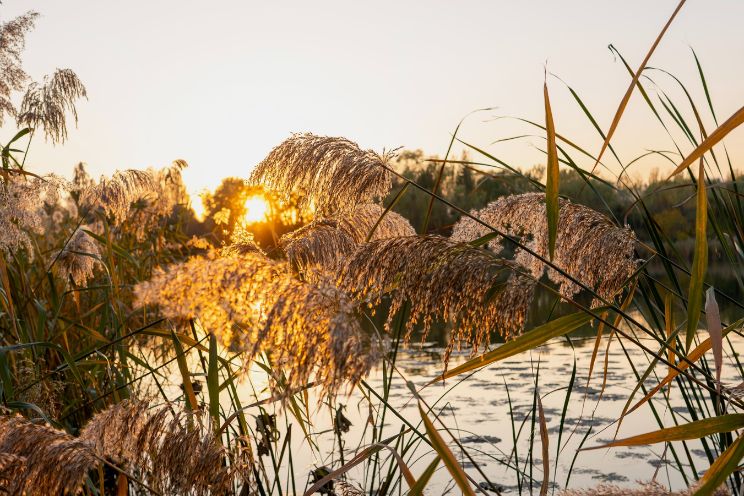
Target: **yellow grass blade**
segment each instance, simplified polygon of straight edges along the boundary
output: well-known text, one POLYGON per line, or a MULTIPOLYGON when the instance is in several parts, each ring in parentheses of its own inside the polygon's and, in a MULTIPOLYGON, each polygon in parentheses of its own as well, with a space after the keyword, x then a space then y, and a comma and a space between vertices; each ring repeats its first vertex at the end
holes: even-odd
POLYGON ((423 496, 423 491, 428 483, 435 472, 437 467, 442 459, 437 455, 427 467, 424 471, 420 477, 411 488, 409 492, 409 496, 423 496))
POLYGON ((476 369, 534 348, 555 337, 561 336, 570 332, 589 322, 593 318, 590 314, 582 312, 572 314, 555 319, 531 330, 491 351, 467 361, 459 366, 449 370, 433 380, 429 384, 444 380, 476 369))
POLYGON ((688 167, 703 156, 708 151, 719 142, 734 129, 744 123, 744 106, 736 112, 726 121, 714 131, 692 152, 680 164, 669 177, 672 177, 688 167))
POLYGON ((687 331, 686 340, 686 350, 690 350, 698 326, 702 305, 703 284, 708 261, 707 226, 707 196, 704 177, 704 166, 702 158, 700 161, 697 185, 697 193, 695 234, 695 247, 688 293, 687 331))
POLYGON ((730 432, 740 428, 744 426, 744 414, 730 414, 705 419, 685 424, 638 435, 597 446, 586 448, 583 450, 591 450, 622 446, 632 446, 653 444, 661 442, 666 442, 698 439, 712 434, 730 432))
POLYGON ((686 0, 681 0, 669 19, 654 42, 635 74, 617 110, 605 139, 591 171, 593 174, 612 138, 632 94, 634 87, 637 85, 641 75, 652 55, 671 24, 683 6, 686 0))
POLYGON ((465 473, 452 452, 439 434, 419 402, 419 408, 420 414, 425 426, 428 435, 434 449, 438 454, 460 489, 466 495, 476 495, 472 489, 465 473))
MULTIPOLYGON (((646 402, 665 386, 675 379, 679 373, 687 369, 690 365, 685 361, 680 361, 677 365, 678 370, 673 370, 656 386, 648 392, 646 396, 630 409, 629 409, 625 415, 632 413, 646 402)), ((704 354, 712 348, 712 343, 709 337, 688 354, 687 353, 686 359, 693 363, 700 359, 704 354)), ((744 319, 740 319, 726 327, 722 332, 722 337, 724 337, 730 332, 740 327, 744 323, 744 319)))
POLYGON ((702 484, 698 487, 693 496, 706 496, 712 494, 714 490, 721 486, 732 472, 738 468, 739 463, 744 456, 744 436, 739 436, 711 465, 702 478, 702 484))
POLYGON ((547 82, 544 82, 544 100, 546 120, 547 144, 547 168, 546 191, 546 210, 548 229, 548 244, 550 261, 552 261, 554 256, 559 216, 559 205, 558 201, 559 187, 559 165, 557 153, 556 138, 555 128, 550 103, 547 82))

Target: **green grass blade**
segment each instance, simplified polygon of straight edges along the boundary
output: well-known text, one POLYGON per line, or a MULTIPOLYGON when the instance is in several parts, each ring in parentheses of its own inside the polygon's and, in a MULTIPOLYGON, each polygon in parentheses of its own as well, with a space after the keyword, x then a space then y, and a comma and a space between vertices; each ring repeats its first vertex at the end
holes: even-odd
POLYGON ((209 413, 212 418, 215 429, 218 429, 220 425, 220 419, 219 415, 220 409, 219 395, 220 391, 218 367, 219 363, 218 356, 217 342, 214 334, 210 334, 209 345, 209 352, 207 376, 207 387, 209 398, 209 413))
POLYGON ((697 195, 695 233, 695 244, 693 262, 688 292, 687 332, 686 339, 686 351, 690 350, 697 328, 702 308, 702 297, 705 274, 708 260, 707 225, 707 195, 705 186, 704 161, 700 160, 697 189, 697 195))
POLYGON ((558 200, 560 175, 559 174, 559 166, 556 143, 555 129, 552 112, 550 104, 547 82, 544 82, 544 98, 547 138, 547 168, 546 191, 546 210, 548 229, 548 241, 549 255, 552 262, 554 257, 559 215, 559 204, 558 200))

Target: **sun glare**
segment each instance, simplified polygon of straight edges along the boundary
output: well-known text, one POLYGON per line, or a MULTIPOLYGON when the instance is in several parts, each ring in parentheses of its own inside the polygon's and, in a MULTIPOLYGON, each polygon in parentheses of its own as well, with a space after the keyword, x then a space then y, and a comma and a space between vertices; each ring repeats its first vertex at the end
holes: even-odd
POLYGON ((267 220, 268 206, 266 199, 262 196, 250 196, 245 203, 245 210, 246 210, 244 218, 247 223, 258 223, 267 220))

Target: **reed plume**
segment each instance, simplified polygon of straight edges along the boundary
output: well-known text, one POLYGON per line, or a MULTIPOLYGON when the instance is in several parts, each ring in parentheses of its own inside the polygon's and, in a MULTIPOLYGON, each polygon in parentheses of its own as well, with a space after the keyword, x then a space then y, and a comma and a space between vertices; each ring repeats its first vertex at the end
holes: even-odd
POLYGON ((39 234, 44 232, 46 213, 44 209, 44 205, 53 205, 57 202, 60 190, 64 188, 65 182, 56 176, 51 175, 40 178, 28 178, 17 175, 9 175, 6 181, 0 181, 0 248, 9 259, 18 251, 25 250, 30 260, 34 259, 34 247, 30 235, 34 233, 39 234))
POLYGON ((305 271, 309 268, 318 267, 332 271, 336 269, 343 258, 354 250, 356 243, 352 236, 342 228, 338 221, 331 219, 319 219, 283 236, 280 240, 280 245, 288 259, 299 271, 305 271))
MULTIPOLYGON (((679 491, 671 491, 656 481, 655 482, 641 483, 638 487, 632 488, 625 487, 609 484, 601 484, 595 487, 583 489, 565 489, 559 492, 559 496, 691 496, 695 491, 695 486, 679 491)), ((727 496, 730 494, 724 485, 712 492, 712 496, 727 496)))
POLYGON ((365 338, 349 300, 323 276, 313 275, 313 283, 302 282, 293 277, 288 264, 269 259, 257 251, 218 257, 214 252, 206 257, 193 257, 187 261, 157 272, 150 281, 138 284, 135 289, 137 305, 158 304, 162 315, 173 320, 198 319, 204 329, 216 335, 224 345, 243 353, 246 360, 252 360, 261 350, 267 353, 286 371, 290 388, 305 386, 312 375, 325 392, 335 392, 342 383, 355 383, 370 370, 379 354, 378 345, 365 338))
POLYGON ((67 138, 67 117, 68 111, 73 117, 77 126, 78 118, 76 100, 87 97, 86 89, 76 74, 71 69, 58 69, 50 76, 45 76, 41 83, 32 83, 25 93, 17 119, 19 125, 24 125, 36 129, 40 127, 44 129, 45 137, 55 143, 64 143, 67 138))
MULTIPOLYGON (((559 199, 559 219, 555 252, 553 263, 572 277, 593 290, 605 300, 613 299, 637 268, 634 252, 636 237, 631 229, 617 227, 605 216, 590 208, 559 199)), ((548 230, 545 209, 545 196, 540 192, 503 197, 472 213, 476 217, 511 236, 520 237, 525 245, 543 258, 548 260, 548 230)), ((451 239, 460 242, 468 242, 479 238, 493 231, 468 217, 463 217, 454 227, 451 239)), ((515 261, 531 271, 534 278, 539 279, 545 271, 546 265, 543 261, 521 249, 515 251, 515 261)), ((562 275, 554 269, 547 267, 548 278, 560 286, 560 294, 566 298, 572 298, 581 290, 580 286, 562 275)), ((488 246, 498 252, 501 248, 498 240, 492 240, 488 246)))
POLYGON ((188 194, 183 179, 182 172, 188 165, 185 160, 174 160, 171 165, 160 169, 149 168, 145 171, 152 179, 152 185, 144 185, 132 204, 128 216, 128 227, 133 230, 135 239, 141 243, 149 239, 157 245, 162 244, 162 237, 160 233, 160 228, 171 219, 172 215, 179 206, 186 206, 188 202, 188 194))
POLYGON ((252 172, 249 182, 282 193, 288 201, 292 193, 299 193, 301 197, 298 203, 301 208, 312 206, 323 215, 329 215, 335 212, 352 210, 358 204, 371 202, 386 195, 391 187, 391 175, 385 168, 392 157, 390 153, 381 155, 369 150, 363 150, 355 143, 341 137, 324 137, 306 133, 293 135, 275 148, 268 155, 252 172))
POLYGON ((0 494, 10 494, 3 489, 8 487, 15 481, 23 477, 23 473, 25 470, 26 458, 19 456, 6 453, 0 453, 0 494))
POLYGON ((371 241, 394 237, 411 236, 415 234, 415 230, 405 218, 394 212, 388 211, 383 218, 384 209, 376 204, 366 204, 358 207, 349 213, 340 213, 330 218, 315 220, 309 224, 282 237, 280 244, 291 263, 302 270, 309 267, 318 266, 329 271, 335 271, 346 256, 350 254, 358 244, 366 241, 368 237, 371 241))
POLYGON ((100 259, 100 252, 94 239, 88 234, 85 231, 91 228, 88 226, 80 226, 73 234, 62 250, 56 253, 53 258, 55 261, 54 268, 64 281, 72 280, 74 284, 80 287, 86 286, 89 279, 94 278, 94 272, 97 267, 102 265, 100 259))
POLYGON ((497 332, 508 340, 522 329, 535 286, 534 280, 517 274, 513 263, 499 258, 483 250, 436 236, 411 236, 376 241, 361 245, 349 258, 340 271, 339 282, 341 288, 375 305, 384 294, 391 293, 391 307, 385 328, 390 329, 393 317, 408 301, 411 317, 407 320, 405 340, 409 340, 417 323, 422 324, 424 340, 435 319, 453 322, 453 333, 444 358, 446 362, 452 350, 468 342, 475 352, 483 345, 487 345, 490 331, 497 332))
POLYGON ((167 407, 153 409, 145 402, 125 400, 94 416, 77 437, 48 426, 35 424, 20 416, 0 416, 0 482, 10 469, 2 464, 22 460, 22 467, 15 466, 16 476, 1 488, 12 494, 40 495, 59 494, 76 494, 90 472, 98 467, 102 460, 108 460, 131 473, 137 473, 145 484, 163 494, 197 495, 224 494, 239 480, 247 481, 250 475, 245 463, 250 463, 221 445, 212 432, 208 422, 203 423, 191 413, 174 413, 167 407))
POLYGON ((242 255, 252 252, 256 252, 260 254, 264 254, 263 250, 260 247, 255 240, 254 234, 246 229, 244 225, 238 224, 231 234, 230 243, 221 248, 220 252, 221 256, 242 255))
POLYGON ((99 456, 108 458, 131 471, 142 474, 144 482, 163 494, 186 494, 193 495, 226 494, 238 479, 248 480, 249 472, 236 455, 220 444, 208 422, 202 422, 200 417, 188 412, 175 413, 168 407, 152 408, 146 402, 125 400, 96 415, 81 432, 80 439, 89 445, 99 456))
POLYGON ((315 276, 313 285, 293 280, 285 281, 286 286, 279 289, 279 296, 269 312, 262 333, 269 339, 270 351, 275 362, 281 364, 286 372, 288 385, 292 388, 304 386, 313 378, 321 387, 321 397, 337 392, 344 385, 354 386, 369 373, 382 356, 382 349, 378 342, 365 335, 356 316, 351 302, 327 277, 315 276))
POLYGON ((157 186, 151 174, 147 172, 133 169, 118 171, 109 178, 101 177, 99 183, 88 187, 80 192, 79 202, 81 207, 88 212, 101 211, 107 216, 112 217, 115 222, 121 222, 126 219, 131 209, 132 203, 149 193, 157 192, 157 186))
POLYGON ((289 278, 288 265, 269 259, 257 252, 221 257, 213 252, 203 257, 192 257, 185 262, 174 264, 164 269, 157 270, 149 281, 139 283, 135 288, 136 306, 158 305, 161 315, 172 320, 198 319, 204 328, 219 337, 224 345, 235 345, 233 330, 242 328, 245 332, 252 331, 245 339, 250 342, 258 341, 257 329, 262 325, 266 310, 275 296, 272 291, 278 280, 289 278))
POLYGON ((29 496, 44 496, 52 494, 76 494, 81 487, 88 472, 96 466, 98 461, 94 453, 88 444, 64 432, 45 425, 37 425, 18 415, 0 417, 0 455, 26 459, 20 476, 10 480, 4 489, 10 494, 25 494, 29 496))
POLYGON ((22 67, 22 53, 25 47, 25 36, 32 29, 39 14, 33 10, 0 25, 0 126, 4 125, 4 120, 7 115, 15 117, 17 112, 10 96, 13 92, 22 90, 29 77, 22 67))

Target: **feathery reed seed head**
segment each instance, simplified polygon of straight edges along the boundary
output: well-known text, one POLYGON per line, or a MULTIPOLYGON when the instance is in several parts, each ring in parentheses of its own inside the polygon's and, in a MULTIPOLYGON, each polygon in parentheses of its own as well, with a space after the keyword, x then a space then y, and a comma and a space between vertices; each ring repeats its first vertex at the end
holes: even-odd
MULTIPOLYGON (((590 208, 559 199, 559 218, 554 263, 572 277, 593 290, 604 299, 613 299, 636 269, 638 264, 634 257, 636 238, 631 228, 616 227, 606 216, 590 208)), ((512 236, 520 237, 523 243, 544 259, 548 259, 548 231, 545 208, 545 196, 540 192, 503 197, 472 213, 484 222, 512 236)), ((491 230, 468 217, 464 217, 455 224, 451 239, 460 242, 468 242, 489 234, 491 230)), ((539 279, 545 270, 546 263, 519 248, 515 254, 515 261, 531 271, 532 275, 539 279)), ((551 268, 546 271, 550 279, 560 286, 561 296, 571 298, 579 292, 581 287, 551 268)), ((499 240, 492 240, 488 246, 496 251, 500 249, 499 240)))
POLYGON ((389 211, 382 217, 385 212, 381 206, 374 204, 364 204, 347 213, 341 212, 329 218, 316 219, 309 224, 282 237, 279 243, 290 262, 301 270, 311 267, 317 266, 327 271, 336 271, 344 258, 352 252, 358 244, 366 241, 369 236, 371 241, 394 237, 411 236, 415 234, 415 230, 405 218, 395 212, 389 211))
POLYGON ((285 194, 288 200, 292 192, 301 193, 300 207, 314 206, 324 216, 338 211, 352 210, 356 205, 384 197, 392 186, 390 173, 385 167, 391 158, 390 154, 380 155, 370 150, 363 150, 355 143, 341 137, 325 137, 307 133, 293 135, 275 148, 270 153, 252 172, 249 182, 285 194))
POLYGON ((151 174, 147 172, 133 169, 122 171, 117 171, 111 178, 101 177, 100 182, 87 188, 80 193, 80 204, 86 211, 95 211, 100 209, 106 215, 111 217, 117 222, 121 222, 127 218, 131 208, 131 204, 148 193, 157 192, 157 185, 151 174))
POLYGON ((436 236, 411 236, 381 240, 361 245, 349 258, 340 271, 339 282, 341 288, 375 305, 385 293, 391 293, 391 306, 386 326, 389 330, 393 318, 407 301, 410 306, 410 315, 406 325, 408 340, 417 323, 422 326, 424 340, 435 318, 453 323, 452 338, 446 350, 445 362, 454 348, 468 342, 476 352, 482 345, 487 345, 490 331, 497 332, 507 339, 521 331, 534 291, 535 281, 515 272, 513 263, 498 258, 484 250, 436 236))
POLYGON ((16 109, 11 99, 11 93, 22 90, 29 77, 22 67, 22 53, 25 47, 25 36, 32 29, 39 14, 33 10, 0 25, 0 125, 4 124, 5 115, 16 116, 16 109))
POLYGON ((34 256, 34 251, 30 233, 41 234, 44 230, 44 222, 46 214, 43 208, 45 204, 52 205, 58 201, 59 191, 65 187, 65 182, 52 174, 41 178, 29 178, 14 174, 8 176, 8 180, 0 181, 0 249, 10 258, 17 252, 24 249, 31 260, 34 256))
POLYGON ((45 425, 37 425, 18 415, 0 417, 0 453, 26 459, 22 476, 10 482, 7 492, 11 494, 26 494, 30 496, 42 496, 52 494, 76 494, 88 473, 97 463, 95 455, 86 443, 64 432, 45 425))
MULTIPOLYGON (((633 488, 623 487, 611 484, 601 484, 594 487, 583 489, 565 489, 559 492, 559 496, 691 496, 695 491, 695 487, 679 491, 671 491, 659 483, 653 482, 642 483, 637 487, 633 488)), ((727 496, 730 494, 724 485, 712 492, 712 496, 727 496)))
POLYGON ((328 282, 328 276, 312 275, 313 283, 303 282, 293 277, 288 264, 272 260, 257 251, 221 256, 195 257, 156 273, 150 281, 138 284, 135 289, 138 305, 158 304, 164 317, 176 320, 198 318, 204 329, 215 334, 225 346, 244 353, 244 358, 250 360, 260 351, 265 351, 286 371, 290 387, 304 386, 313 375, 326 392, 334 392, 345 382, 355 383, 369 371, 379 356, 379 346, 365 338, 348 298, 328 282))
POLYGON ((56 258, 55 269, 62 279, 66 281, 70 279, 78 286, 82 287, 87 285, 88 280, 94 278, 94 271, 97 267, 102 265, 100 259, 100 252, 95 241, 85 230, 89 230, 90 226, 80 226, 73 234, 62 250, 56 253, 52 259, 56 258))
POLYGON ((86 89, 76 74, 71 69, 57 69, 52 76, 45 76, 42 83, 32 83, 27 90, 22 101, 20 111, 17 117, 18 124, 34 128, 43 127, 46 137, 54 143, 64 143, 67 138, 67 125, 66 121, 68 112, 72 115, 76 125, 78 120, 77 111, 75 101, 81 98, 87 98, 86 89))

